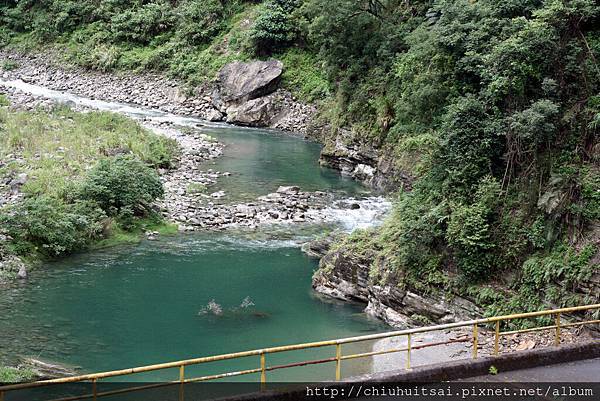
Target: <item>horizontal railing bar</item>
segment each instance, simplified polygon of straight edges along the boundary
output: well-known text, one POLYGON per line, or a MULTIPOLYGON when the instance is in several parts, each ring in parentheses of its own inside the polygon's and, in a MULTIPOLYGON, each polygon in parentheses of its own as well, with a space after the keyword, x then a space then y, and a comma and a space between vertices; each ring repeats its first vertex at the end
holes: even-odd
POLYGON ((546 315, 550 315, 558 313, 569 313, 593 309, 600 309, 600 304, 593 304, 589 305, 561 308, 552 310, 548 310, 533 312, 529 312, 517 314, 499 316, 482 319, 486 322, 492 322, 524 318, 535 317, 546 315))
MULTIPOLYGON (((182 383, 179 381, 170 381, 168 382, 155 383, 151 384, 142 386, 130 387, 125 389, 115 390, 97 393, 95 397, 100 397, 126 393, 150 389, 175 385, 182 383)), ((95 394, 91 393, 82 395, 50 400, 51 401, 71 401, 87 399, 93 398, 95 394)))
POLYGON ((240 371, 232 372, 225 373, 195 378, 187 379, 182 382, 187 383, 191 383, 205 381, 218 379, 227 377, 231 377, 257 373, 261 371, 260 367, 255 369, 252 369, 240 371))
MULTIPOLYGON (((538 331, 548 330, 552 329, 556 329, 557 327, 555 324, 550 326, 545 326, 537 327, 526 329, 510 331, 502 332, 498 334, 502 336, 508 335, 538 331)), ((600 320, 592 320, 590 321, 586 321, 570 323, 560 324, 560 328, 569 327, 573 327, 588 324, 593 324, 600 323, 600 320)))
POLYGON ((375 351, 363 353, 346 355, 347 356, 343 356, 339 359, 344 360, 348 360, 366 357, 372 356, 379 355, 394 353, 399 352, 406 351, 409 349, 407 348, 397 348, 399 349, 395 349, 380 351, 375 351))
POLYGON ((303 349, 314 348, 381 339, 405 335, 444 330, 507 320, 535 317, 560 313, 567 313, 600 308, 600 303, 582 306, 572 307, 541 311, 491 317, 432 326, 415 328, 383 333, 339 339, 275 347, 192 359, 119 370, 64 378, 46 380, 29 383, 22 383, 4 386, 0 386, 0 391, 6 391, 44 386, 52 384, 60 384, 78 382, 133 374, 210 362, 241 358, 263 354, 283 352, 303 349))
POLYGON ((568 323, 562 324, 561 322, 561 327, 571 327, 583 325, 588 324, 600 324, 600 320, 593 320, 589 321, 585 321, 579 322, 568 323))
MULTIPOLYGON (((261 368, 234 372, 231 372, 220 374, 187 379, 183 381, 174 381, 155 383, 148 385, 132 387, 123 389, 97 393, 97 397, 120 394, 154 388, 168 386, 185 383, 191 383, 217 379, 227 377, 231 377, 249 374, 257 373, 261 371, 261 368)), ((83 395, 65 398, 50 400, 53 401, 70 401, 93 398, 93 394, 87 394, 83 395)))
MULTIPOLYGON (((347 355, 340 358, 343 360, 355 359, 365 357, 400 352, 404 351, 408 351, 408 347, 404 348, 400 348, 388 350, 367 352, 365 353, 347 355)), ((429 343, 418 345, 411 345, 411 350, 423 349, 425 348, 461 342, 466 342, 471 340, 471 337, 466 337, 440 342, 429 343)))
MULTIPOLYGON (((517 330, 502 332, 499 333, 500 336, 504 336, 522 333, 527 333, 531 332, 547 330, 554 329, 558 326, 554 325, 550 325, 552 326, 543 326, 525 329, 517 330)), ((559 326, 564 328, 564 325, 559 326)))
POLYGON ((336 357, 330 357, 332 358, 328 358, 317 360, 312 360, 287 364, 267 367, 266 366, 265 371, 270 371, 287 368, 297 367, 310 365, 317 364, 332 362, 336 361, 336 357))

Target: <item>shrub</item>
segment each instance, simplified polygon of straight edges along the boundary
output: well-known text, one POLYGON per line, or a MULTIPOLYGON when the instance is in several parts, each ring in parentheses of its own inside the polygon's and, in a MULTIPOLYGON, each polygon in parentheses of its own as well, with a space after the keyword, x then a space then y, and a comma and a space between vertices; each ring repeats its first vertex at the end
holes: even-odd
POLYGON ((10 71, 14 70, 19 67, 19 64, 17 62, 10 60, 5 60, 1 65, 1 69, 5 71, 10 71))
POLYGON ((290 49, 281 57, 285 67, 282 77, 283 83, 287 89, 291 90, 293 94, 303 100, 312 101, 325 98, 329 93, 329 84, 318 66, 317 59, 308 52, 295 49, 290 49))
POLYGON ((250 36, 255 48, 256 54, 270 54, 286 47, 293 41, 296 35, 296 31, 288 13, 279 5, 274 2, 268 2, 261 10, 253 26, 250 36))
POLYGON ((102 228, 101 221, 107 216, 93 204, 88 202, 77 202, 69 205, 59 199, 46 196, 41 196, 34 198, 28 198, 15 208, 12 213, 0 216, 0 223, 6 228, 7 232, 13 239, 10 246, 11 250, 17 254, 31 256, 31 252, 38 252, 47 256, 53 257, 74 252, 83 248, 92 240, 101 236, 102 228))
POLYGON ((109 216, 116 216, 126 209, 131 211, 136 215, 144 215, 148 213, 150 203, 164 194, 162 184, 156 172, 134 156, 115 156, 100 161, 89 173, 81 184, 77 194, 78 198, 95 201, 109 216))
POLYGON ((177 33, 190 44, 199 44, 206 43, 220 32, 223 27, 223 6, 219 0, 188 0, 179 7, 181 18, 177 33))
POLYGON ((119 40, 135 42, 145 44, 149 43, 155 36, 166 32, 174 25, 175 21, 174 15, 171 13, 172 9, 168 4, 161 3, 149 3, 142 6, 126 10, 125 12, 114 15, 112 19, 112 29, 115 39, 119 40))
POLYGON ((489 277, 493 264, 493 256, 490 252, 495 246, 491 233, 492 217, 500 191, 500 184, 491 177, 485 177, 480 181, 473 204, 453 204, 446 234, 447 243, 456 250, 458 265, 462 273, 469 279, 479 279, 489 277))

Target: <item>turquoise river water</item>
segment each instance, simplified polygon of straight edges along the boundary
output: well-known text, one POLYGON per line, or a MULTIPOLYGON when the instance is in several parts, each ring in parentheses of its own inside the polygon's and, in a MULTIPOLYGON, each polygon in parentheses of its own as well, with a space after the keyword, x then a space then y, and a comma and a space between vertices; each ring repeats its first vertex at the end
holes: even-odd
MULTIPOLYGON (((385 326, 362 313, 363 307, 320 297, 311 289, 311 278, 318 262, 300 252, 299 244, 327 229, 338 228, 346 230, 372 224, 388 207, 381 198, 372 197, 364 187, 318 165, 319 145, 300 138, 267 131, 243 129, 216 125, 203 125, 192 119, 174 123, 196 127, 226 144, 224 156, 207 164, 206 168, 232 172, 232 176, 220 178, 216 188, 226 190, 230 200, 249 199, 272 192, 280 185, 298 185, 304 190, 335 191, 339 198, 352 198, 361 203, 361 210, 331 210, 334 220, 326 224, 265 227, 255 231, 227 231, 216 233, 183 234, 133 246, 113 248, 71 257, 47 264, 31 273, 28 280, 0 288, 0 363, 13 364, 18 356, 30 356, 76 367, 82 372, 96 372, 280 345, 365 334, 386 330, 385 326), (205 311, 212 300, 221 310, 220 315, 205 311)), ((325 364, 268 373, 270 380, 305 380, 334 377, 334 365, 325 364)), ((255 368, 258 362, 256 357, 234 362, 216 363, 187 369, 187 374, 210 374, 233 370, 255 368)), ((268 365, 336 355, 335 350, 330 347, 314 351, 270 355, 268 365)), ((130 377, 126 380, 169 380, 177 377, 177 372, 171 370, 130 377)), ((370 372, 370 361, 344 363, 344 375, 370 372)), ((169 119, 157 111, 142 111, 126 106, 133 117, 169 119)), ((102 109, 116 109, 115 103, 94 102, 93 106, 102 109)), ((360 348, 348 346, 346 352, 360 348)))

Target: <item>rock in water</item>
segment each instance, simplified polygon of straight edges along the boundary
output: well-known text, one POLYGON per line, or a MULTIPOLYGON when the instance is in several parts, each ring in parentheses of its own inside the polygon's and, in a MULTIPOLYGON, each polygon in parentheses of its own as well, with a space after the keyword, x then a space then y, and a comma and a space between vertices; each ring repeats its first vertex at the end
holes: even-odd
POLYGON ((216 122, 224 120, 223 119, 223 115, 219 110, 215 109, 211 109, 211 110, 207 112, 206 117, 207 120, 212 122, 216 122))
POLYGON ((280 186, 277 190, 276 192, 282 194, 297 194, 300 192, 300 188, 297 186, 280 186))
POLYGON ((25 265, 23 264, 22 264, 19 269, 18 273, 17 274, 17 278, 20 279, 26 279, 27 277, 27 270, 25 265))
POLYGON ((36 376, 36 380, 41 380, 58 378, 63 377, 74 376, 78 373, 73 369, 58 364, 27 357, 25 357, 20 359, 20 367, 24 367, 32 370, 36 376))

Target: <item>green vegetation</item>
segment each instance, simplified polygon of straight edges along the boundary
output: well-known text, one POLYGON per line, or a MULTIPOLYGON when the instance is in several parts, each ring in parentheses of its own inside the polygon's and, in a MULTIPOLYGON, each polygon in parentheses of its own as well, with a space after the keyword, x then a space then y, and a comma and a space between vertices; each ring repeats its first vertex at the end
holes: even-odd
POLYGON ((5 71, 10 71, 16 69, 18 66, 19 65, 15 62, 10 60, 6 60, 8 61, 4 61, 0 66, 0 70, 1 69, 5 71))
POLYGON ((0 366, 0 383, 18 383, 32 381, 35 377, 35 373, 32 369, 20 368, 8 367, 0 366))
MULTIPOLYGON (((597 28, 600 9, 594 2, 513 2, 509 3, 440 1, 423 15, 416 6, 396 12, 421 15, 409 19, 418 25, 399 24, 411 30, 397 39, 404 50, 393 56, 387 73, 382 72, 382 60, 362 73, 366 84, 371 72, 378 72, 380 80, 387 80, 385 92, 370 84, 371 92, 379 93, 379 101, 367 101, 354 92, 346 94, 346 108, 339 113, 343 122, 368 132, 385 146, 393 146, 401 159, 416 148, 404 146, 427 133, 426 149, 416 149, 421 156, 412 192, 401 194, 393 214, 374 239, 367 233, 364 240, 390 261, 393 270, 405 272, 405 285, 455 290, 463 293, 470 282, 492 282, 512 290, 480 301, 493 313, 536 309, 544 303, 567 305, 586 301, 570 292, 599 266, 592 261, 599 251, 591 240, 598 217, 598 130, 600 77, 596 59, 600 51, 600 32, 597 28), (385 120, 383 112, 392 118, 392 123, 373 124, 385 120)), ((385 7, 379 11, 382 22, 371 21, 382 35, 387 21, 392 25, 400 16, 385 7)), ((344 49, 358 59, 364 49, 344 49)), ((343 81, 350 68, 333 72, 343 81)))
POLYGON ((206 185, 199 183, 192 183, 187 186, 186 191, 187 193, 192 194, 205 193, 207 188, 206 185))
POLYGON ((26 198, 17 205, 0 211, 0 220, 4 233, 12 238, 5 251, 31 259, 39 257, 50 258, 72 253, 93 246, 104 246, 122 241, 129 242, 145 229, 162 227, 170 232, 173 228, 165 225, 149 204, 164 193, 156 171, 157 167, 169 167, 177 151, 175 142, 147 131, 130 119, 106 112, 78 113, 62 108, 50 112, 14 112, 0 108, 0 157, 8 162, 0 171, 0 175, 14 177, 25 175, 26 179, 21 188, 26 198))
MULTIPOLYGON (((391 151, 399 168, 412 177, 412 190, 399 195, 392 217, 378 230, 355 234, 339 244, 373 256, 372 277, 383 281, 392 274, 402 277, 401 284, 425 291, 450 291, 468 294, 495 313, 537 308, 546 302, 565 305, 581 301, 570 292, 597 267, 597 230, 600 213, 598 131, 600 124, 600 6, 594 0, 512 0, 508 1, 424 0, 366 0, 164 1, 104 2, 52 0, 43 2, 23 1, 0 6, 0 43, 29 47, 50 42, 66 50, 70 61, 93 68, 162 69, 196 83, 212 78, 218 69, 231 60, 275 56, 285 61, 284 85, 301 99, 319 103, 323 120, 333 129, 322 138, 326 145, 334 143, 338 127, 349 128, 354 145, 364 144, 391 151)), ((26 188, 32 193, 43 193, 49 186, 42 179, 26 188)))

